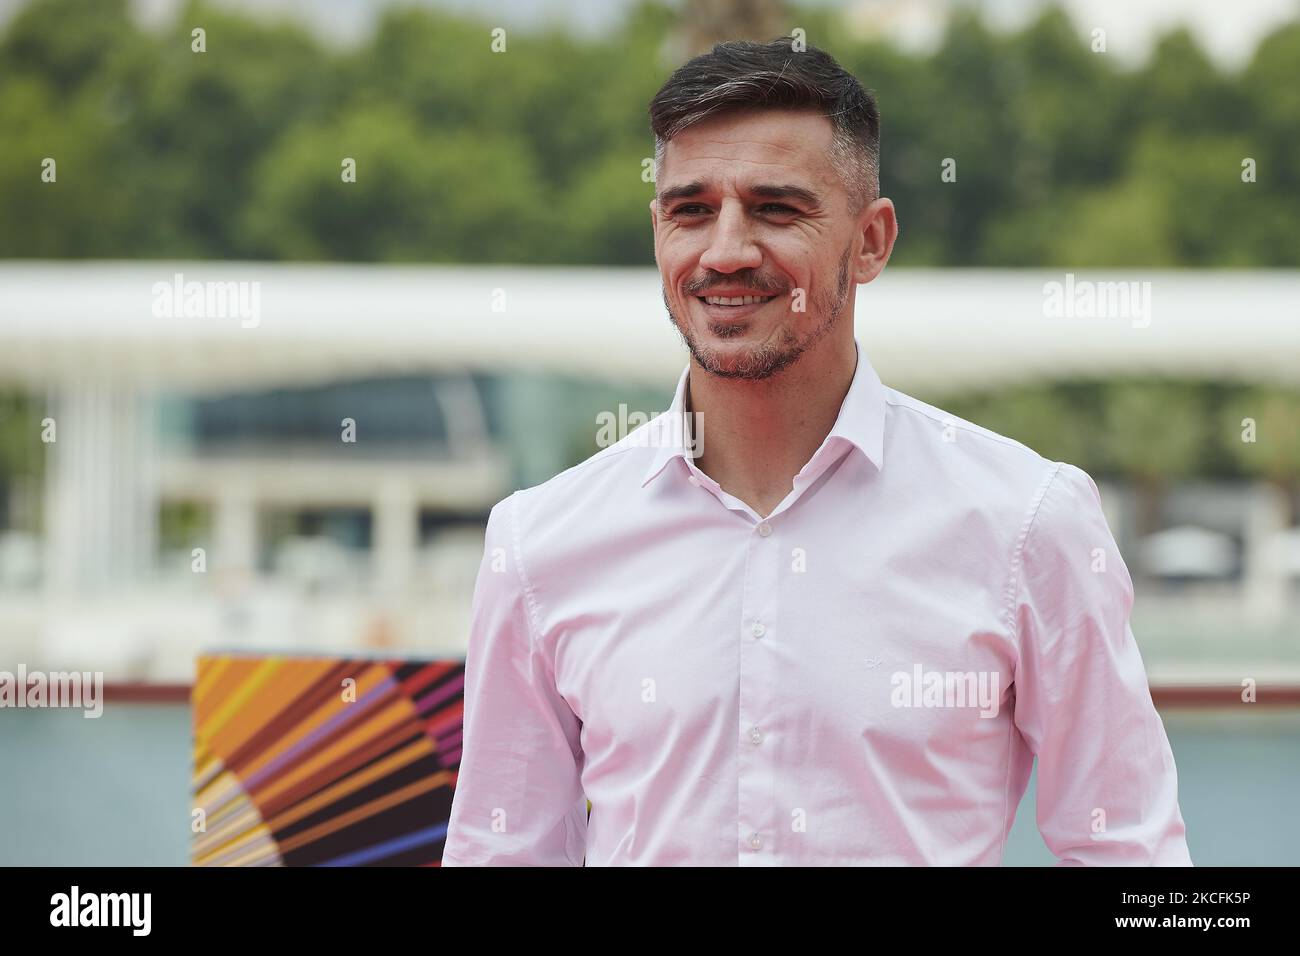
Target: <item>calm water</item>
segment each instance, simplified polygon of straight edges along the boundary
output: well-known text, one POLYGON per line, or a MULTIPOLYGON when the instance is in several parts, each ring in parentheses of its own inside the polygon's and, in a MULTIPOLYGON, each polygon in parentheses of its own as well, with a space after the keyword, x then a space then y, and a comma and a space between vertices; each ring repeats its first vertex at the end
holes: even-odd
MULTIPOLYGON (((102 717, 94 721, 68 710, 3 710, 0 716, 0 865, 184 865, 188 859, 191 728, 188 706, 118 705, 107 707, 102 717)), ((1300 710, 1250 709, 1244 704, 1241 710, 1166 710, 1163 715, 1179 771, 1180 799, 1193 861, 1198 865, 1295 865, 1300 862, 1300 824, 1294 812, 1300 787, 1300 710)), ((1006 865, 1049 866, 1054 859, 1042 842, 1034 822, 1035 797, 1032 781, 1007 844, 1006 865)))

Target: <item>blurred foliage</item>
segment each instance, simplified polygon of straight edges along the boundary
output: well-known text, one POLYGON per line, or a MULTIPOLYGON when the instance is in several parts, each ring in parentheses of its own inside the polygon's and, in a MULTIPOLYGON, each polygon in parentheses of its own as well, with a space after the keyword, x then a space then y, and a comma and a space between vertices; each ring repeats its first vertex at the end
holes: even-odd
MULTIPOLYGON (((32 0, 0 33, 0 256, 648 264, 653 260, 641 161, 653 154, 645 107, 672 67, 680 16, 662 0, 643 0, 610 35, 581 38, 554 27, 509 33, 506 53, 490 51, 490 23, 465 14, 415 8, 388 8, 372 34, 355 47, 332 47, 291 22, 254 18, 193 0, 168 27, 146 30, 129 16, 130 0, 32 0), (357 160, 357 182, 343 184, 339 166, 346 156, 357 160), (44 157, 58 161, 57 185, 39 180, 44 157), (206 29, 207 52, 191 52, 192 26, 206 29)), ((927 56, 848 36, 833 11, 792 6, 792 17, 877 93, 883 112, 882 187, 897 204, 904 238, 895 251, 896 265, 1070 266, 1300 266, 1300 21, 1282 25, 1262 40, 1249 64, 1235 74, 1219 70, 1183 28, 1162 36, 1144 67, 1127 70, 1089 48, 1089 40, 1061 9, 1049 6, 1019 32, 994 32, 968 7, 959 6, 938 49, 927 56), (943 158, 958 159, 956 183, 939 183, 943 158), (1245 157, 1258 162, 1258 182, 1240 181, 1245 157)))
POLYGON ((209 545, 212 534, 212 509, 208 504, 189 501, 165 501, 160 503, 158 517, 158 532, 160 547, 165 551, 184 551, 188 560, 191 548, 209 545))
POLYGON ((1002 387, 996 390, 923 396, 959 417, 1022 442, 1049 459, 1077 463, 1096 478, 1119 478, 1134 484, 1151 499, 1170 485, 1193 477, 1213 480, 1260 479, 1272 482, 1294 497, 1300 490, 1300 390, 1277 386, 1183 380, 1132 380, 1119 378, 1105 381, 1069 381, 1002 387), (1253 433, 1246 431, 1245 419, 1254 421, 1253 433))
POLYGON ((1229 445, 1248 471, 1266 477, 1294 492, 1300 484, 1300 422, 1300 393, 1276 387, 1256 387, 1232 396, 1231 400, 1225 403, 1216 424, 1218 437, 1229 445))
POLYGON ((44 444, 41 438, 42 425, 34 430, 31 426, 34 422, 40 425, 45 414, 44 404, 31 394, 23 391, 9 388, 0 391, 0 472, 8 474, 25 474, 36 476, 42 475, 44 460, 44 444))
POLYGON ((35 396, 16 389, 2 389, 0 393, 0 528, 13 527, 34 531, 40 523, 39 513, 20 511, 23 489, 34 491, 39 488, 45 474, 45 445, 42 439, 45 404, 35 396))

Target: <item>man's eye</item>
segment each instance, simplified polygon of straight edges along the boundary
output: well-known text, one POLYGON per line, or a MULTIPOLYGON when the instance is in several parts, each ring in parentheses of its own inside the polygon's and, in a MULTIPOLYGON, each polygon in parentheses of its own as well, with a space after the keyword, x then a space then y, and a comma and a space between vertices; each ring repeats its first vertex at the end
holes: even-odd
POLYGON ((798 210, 785 204, 777 203, 767 203, 759 207, 760 212, 769 212, 781 215, 786 215, 797 214, 798 210))
POLYGON ((684 204, 675 208, 673 212, 674 215, 699 215, 706 211, 706 207, 700 204, 684 204))

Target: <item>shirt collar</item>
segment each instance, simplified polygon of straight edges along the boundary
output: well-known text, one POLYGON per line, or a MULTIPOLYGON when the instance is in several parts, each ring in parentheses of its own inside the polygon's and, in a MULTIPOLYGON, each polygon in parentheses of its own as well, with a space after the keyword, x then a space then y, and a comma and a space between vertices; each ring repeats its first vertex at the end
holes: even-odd
MULTIPOLYGON (((834 425, 823 443, 823 449, 837 438, 860 450, 879 470, 883 465, 885 403, 885 389, 859 342, 855 338, 856 366, 853 378, 834 425)), ((685 395, 689 379, 689 363, 680 376, 670 408, 641 428, 652 451, 649 464, 642 482, 643 487, 660 474, 672 459, 694 457, 690 448, 685 405, 685 395)))

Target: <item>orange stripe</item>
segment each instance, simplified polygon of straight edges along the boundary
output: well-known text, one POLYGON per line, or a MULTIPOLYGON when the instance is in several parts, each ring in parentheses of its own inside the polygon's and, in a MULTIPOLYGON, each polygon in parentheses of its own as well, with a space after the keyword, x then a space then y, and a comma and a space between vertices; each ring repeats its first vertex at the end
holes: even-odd
POLYGON ((285 773, 278 776, 252 795, 257 803, 265 805, 277 795, 293 787, 295 783, 323 768, 335 763, 349 752, 388 729, 412 718, 414 707, 403 698, 398 698, 388 706, 327 748, 316 752, 307 760, 285 773))
MULTIPOLYGON (((347 707, 355 705, 342 699, 341 693, 331 695, 313 711, 304 714, 291 730, 270 747, 247 764, 235 768, 241 777, 247 779, 296 745, 347 707)), ((367 664, 357 678, 357 694, 358 698, 379 684, 390 675, 386 669, 367 664)), ((250 705, 245 714, 246 721, 260 728, 275 716, 264 709, 250 705)), ((337 665, 338 661, 328 661, 324 663, 327 670, 337 665)), ((319 672, 313 679, 319 679, 319 672)), ((293 698, 287 698, 285 705, 293 698)))
MULTIPOLYGON (((264 683, 220 732, 212 733, 211 746, 227 761, 280 712, 287 707, 331 668, 335 663, 329 661, 291 662, 285 661, 264 683)), ((240 767, 241 773, 249 773, 249 768, 240 767)))

